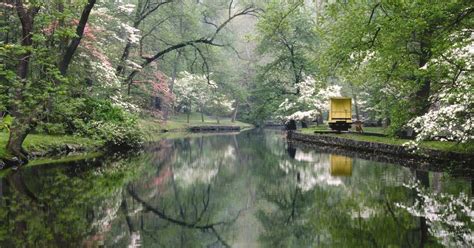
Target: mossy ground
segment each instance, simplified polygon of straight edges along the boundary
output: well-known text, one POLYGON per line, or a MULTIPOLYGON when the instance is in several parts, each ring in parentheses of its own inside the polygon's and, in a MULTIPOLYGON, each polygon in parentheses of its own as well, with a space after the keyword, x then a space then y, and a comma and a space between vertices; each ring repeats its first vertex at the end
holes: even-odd
MULTIPOLYGON (((465 153, 469 154, 474 153, 474 142, 472 141, 465 143, 461 143, 442 141, 424 141, 419 145, 423 148, 433 149, 452 152, 465 153)), ((354 133, 343 133, 339 134, 333 133, 326 134, 318 134, 323 135, 339 137, 356 140, 362 141, 373 142, 395 145, 402 145, 410 140, 405 139, 401 139, 390 137, 383 137, 373 136, 361 135, 354 133)), ((314 131, 329 130, 328 125, 322 125, 318 126, 313 126, 308 128, 304 128, 299 130, 303 133, 314 134, 314 131)), ((381 127, 364 127, 365 132, 381 133, 385 133, 385 130, 381 127)))

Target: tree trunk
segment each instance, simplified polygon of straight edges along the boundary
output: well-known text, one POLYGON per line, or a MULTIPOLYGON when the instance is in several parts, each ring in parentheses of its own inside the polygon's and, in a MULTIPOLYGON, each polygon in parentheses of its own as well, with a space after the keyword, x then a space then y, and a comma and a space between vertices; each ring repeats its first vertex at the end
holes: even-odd
POLYGON ((218 115, 216 115, 217 123, 218 124, 220 124, 220 120, 218 115))
POLYGON ((354 93, 353 95, 354 103, 356 115, 356 120, 359 121, 360 119, 359 108, 358 104, 357 97, 354 93))
POLYGON ((204 118, 203 109, 201 106, 201 112, 200 110, 201 114, 201 120, 204 124, 204 118))
POLYGON ((285 130, 289 131, 296 130, 297 130, 297 128, 296 121, 294 120, 289 120, 289 121, 285 123, 285 130))
POLYGON ((59 69, 62 75, 64 75, 67 73, 68 67, 72 60, 72 58, 79 45, 84 33, 88 20, 90 14, 96 2, 96 0, 88 0, 88 2, 84 8, 82 12, 81 17, 78 24, 76 28, 76 37, 72 39, 66 50, 66 51, 63 56, 63 60, 61 61, 59 65, 59 69))
POLYGON ((308 126, 306 122, 307 121, 302 120, 300 121, 301 123, 301 127, 304 128, 308 128, 308 126))
MULTIPOLYGON (((421 87, 419 89, 416 93, 416 115, 421 115, 425 114, 428 110, 430 106, 430 101, 429 101, 431 86, 431 82, 429 78, 420 78, 419 81, 421 87)), ((427 64, 431 57, 431 45, 430 41, 433 33, 431 30, 428 30, 423 33, 420 42, 420 55, 418 65, 419 69, 423 67, 427 64)))
MULTIPOLYGON (((180 53, 178 50, 173 66, 172 76, 171 79, 169 83, 169 89, 171 94, 173 93, 174 85, 174 84, 176 80, 179 62, 180 53)), ((169 116, 169 112, 173 109, 173 104, 171 101, 168 105, 167 103, 166 106, 164 113, 163 118, 165 121, 167 120, 169 116)))
POLYGON ((23 124, 27 121, 21 121, 16 118, 14 122, 10 128, 9 138, 7 144, 6 149, 8 153, 19 158, 21 164, 28 162, 28 155, 27 150, 23 149, 22 145, 25 139, 31 130, 31 123, 26 124, 28 125, 23 124))
POLYGON ((187 123, 190 123, 190 112, 191 111, 187 112, 187 123))
MULTIPOLYGON (((24 115, 21 110, 19 104, 24 101, 23 90, 27 82, 31 53, 29 51, 20 55, 17 67, 17 75, 20 79, 22 83, 22 86, 15 89, 14 103, 11 106, 11 111, 12 115, 15 119, 10 128, 10 132, 8 141, 6 147, 7 152, 14 156, 18 157, 20 164, 26 163, 28 161, 26 152, 22 146, 23 143, 30 130, 31 121, 26 121, 23 117, 24 115)), ((32 34, 33 34, 34 16, 39 12, 39 7, 35 7, 25 8, 22 0, 15 0, 15 7, 21 23, 22 31, 21 47, 29 47, 33 45, 32 34)))
POLYGON ((422 86, 416 93, 417 103, 418 107, 416 111, 418 115, 420 115, 424 114, 428 111, 430 104, 429 105, 429 100, 431 84, 430 80, 426 79, 422 81, 422 86))
POLYGON ((130 41, 127 41, 127 43, 122 54, 119 64, 116 69, 116 75, 120 76, 124 74, 125 70, 125 68, 126 60, 128 59, 130 51, 132 45, 130 41))
POLYGON ((351 82, 350 84, 351 89, 352 93, 352 96, 354 100, 354 104, 356 115, 356 120, 358 121, 360 120, 359 109, 357 98, 357 95, 354 90, 354 86, 351 82))
POLYGON ((238 111, 238 103, 236 102, 234 110, 233 110, 231 122, 234 123, 236 120, 237 115, 238 111))

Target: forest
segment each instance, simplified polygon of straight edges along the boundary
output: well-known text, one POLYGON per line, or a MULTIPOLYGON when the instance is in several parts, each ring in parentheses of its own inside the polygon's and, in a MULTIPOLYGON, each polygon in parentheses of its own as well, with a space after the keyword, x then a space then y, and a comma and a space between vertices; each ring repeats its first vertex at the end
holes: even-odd
POLYGON ((345 0, 0 0, 0 247, 446 247, 474 247, 474 170, 474 6, 472 1, 386 0, 349 1, 345 0))
POLYGON ((2 156, 12 156, 26 162, 29 155, 23 144, 29 134, 66 135, 103 140, 109 147, 136 147, 143 141, 143 133, 139 125, 141 119, 154 119, 159 126, 178 114, 197 114, 206 115, 227 117, 258 125, 270 122, 284 123, 290 120, 322 123, 328 111, 328 98, 336 96, 352 97, 357 120, 383 123, 391 137, 401 136, 406 129, 414 131, 416 138, 407 145, 415 146, 426 139, 470 143, 474 137, 473 130, 473 8, 470 1, 431 2, 427 1, 373 1, 348 3, 335 1, 218 1, 154 0, 122 1, 3 0, 1 4, 0 97, 1 126, 6 140, 2 156))

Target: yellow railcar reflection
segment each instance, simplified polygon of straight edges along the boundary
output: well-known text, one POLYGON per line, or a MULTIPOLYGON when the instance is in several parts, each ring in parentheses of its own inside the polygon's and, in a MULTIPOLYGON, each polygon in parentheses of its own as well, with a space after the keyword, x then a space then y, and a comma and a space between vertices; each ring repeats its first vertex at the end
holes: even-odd
POLYGON ((330 154, 330 161, 331 165, 330 170, 330 174, 333 176, 351 176, 352 174, 352 158, 344 156, 330 154))

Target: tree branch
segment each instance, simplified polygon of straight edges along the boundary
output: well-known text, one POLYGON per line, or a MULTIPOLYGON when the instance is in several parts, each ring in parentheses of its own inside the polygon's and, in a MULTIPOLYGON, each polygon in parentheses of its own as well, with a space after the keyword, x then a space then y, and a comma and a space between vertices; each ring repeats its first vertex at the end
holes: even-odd
POLYGON ((62 75, 64 75, 67 73, 68 67, 76 50, 79 45, 82 38, 90 13, 96 2, 96 0, 88 0, 88 2, 84 8, 80 19, 76 29, 76 37, 72 39, 66 50, 65 54, 63 55, 63 59, 59 65, 59 69, 62 75))
MULTIPOLYGON (((193 40, 185 41, 171 46, 161 51, 157 52, 154 56, 146 58, 144 62, 141 65, 142 69, 148 65, 168 53, 181 48, 198 44, 205 44, 215 46, 221 46, 219 47, 225 46, 220 44, 214 43, 214 41, 219 33, 234 19, 239 16, 248 15, 253 15, 258 13, 261 9, 256 8, 252 5, 251 5, 236 13, 232 15, 226 20, 217 27, 215 31, 212 35, 208 37, 204 37, 193 40)), ((142 70, 134 70, 127 77, 126 81, 129 85, 133 83, 133 78, 142 70)))
POLYGON ((206 78, 209 85, 210 83, 210 68, 206 58, 200 48, 194 44, 191 44, 191 46, 195 48, 202 59, 203 61, 203 67, 205 68, 206 74, 206 78))

